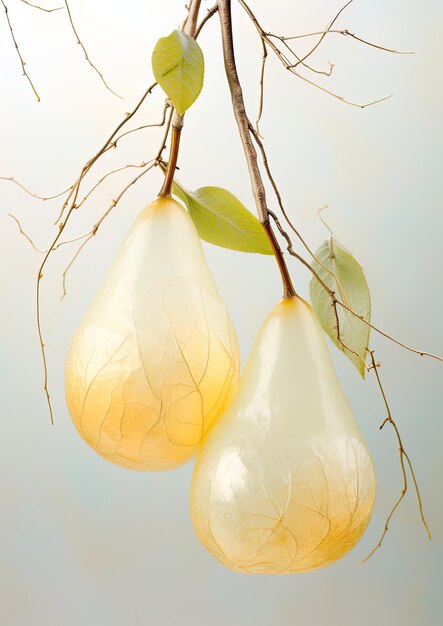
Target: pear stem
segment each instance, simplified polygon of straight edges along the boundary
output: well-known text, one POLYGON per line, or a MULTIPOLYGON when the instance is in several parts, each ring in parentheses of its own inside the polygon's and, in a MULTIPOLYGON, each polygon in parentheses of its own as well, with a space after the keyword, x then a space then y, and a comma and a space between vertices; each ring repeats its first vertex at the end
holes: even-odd
POLYGON ((266 199, 266 191, 258 164, 257 153, 252 140, 253 127, 248 117, 244 102, 243 93, 236 66, 232 30, 231 5, 230 0, 218 0, 218 5, 221 28, 225 69, 231 96, 233 109, 249 170, 250 179, 258 217, 268 237, 281 274, 284 298, 290 298, 297 295, 293 286, 290 275, 279 244, 271 225, 266 199))
MULTIPOLYGON (((181 133, 184 121, 184 114, 180 115, 175 111, 172 126, 170 154, 163 184, 158 195, 160 197, 170 197, 178 158, 181 133)), ((191 37, 196 38, 201 29, 207 19, 203 21, 199 28, 197 25, 197 21, 201 3, 201 0, 192 0, 190 4, 186 19, 182 26, 182 31, 191 37)))
POLYGON ((269 240, 280 271, 283 285, 283 297, 286 299, 292 298, 297 296, 294 288, 292 282, 287 265, 284 259, 283 253, 268 218, 267 222, 261 224, 265 230, 269 240))
POLYGON ((170 153, 168 162, 162 187, 158 195, 160 197, 170 197, 171 193, 174 176, 177 164, 182 126, 178 127, 174 125, 175 119, 174 119, 172 127, 170 153))

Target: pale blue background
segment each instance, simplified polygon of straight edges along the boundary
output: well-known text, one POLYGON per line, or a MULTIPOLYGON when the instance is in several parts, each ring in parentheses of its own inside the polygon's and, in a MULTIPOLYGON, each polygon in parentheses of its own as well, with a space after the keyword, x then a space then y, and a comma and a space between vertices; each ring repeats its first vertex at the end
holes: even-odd
MULTIPOLYGON (((156 626, 216 626, 369 625, 436 626, 441 623, 442 496, 441 365, 406 352, 374 335, 373 339, 394 413, 417 471, 434 540, 429 544, 420 523, 412 490, 396 516, 383 547, 365 566, 357 564, 375 543, 401 483, 395 439, 391 430, 377 430, 385 414, 373 378, 363 383, 344 357, 333 350, 338 373, 373 453, 379 481, 377 504, 371 525, 358 547, 340 563, 316 573, 275 578, 237 575, 222 567, 201 547, 193 533, 187 506, 192 463, 177 471, 158 474, 135 473, 113 466, 97 456, 81 441, 68 416, 63 398, 63 363, 66 346, 132 219, 160 188, 158 172, 131 191, 78 260, 69 278, 69 296, 60 304, 61 274, 74 248, 55 254, 44 280, 44 321, 56 422, 51 429, 42 391, 42 374, 34 321, 34 282, 39 256, 19 235, 7 212, 17 213, 42 248, 47 244, 59 204, 39 203, 1 180, 1 357, 2 403, 0 471, 1 512, 0 623, 5 626, 89 626, 141 624, 156 626)), ((338 23, 364 37, 398 49, 416 51, 414 56, 391 56, 333 34, 315 58, 320 67, 329 59, 336 64, 335 77, 323 82, 343 95, 363 101, 395 93, 390 101, 362 111, 345 106, 295 79, 270 58, 262 132, 290 214, 314 248, 326 237, 315 210, 328 202, 327 218, 341 240, 363 264, 372 291, 374 323, 413 345, 442 353, 441 308, 443 84, 441 78, 443 4, 438 0, 357 0, 338 23)), ((47 15, 10 0, 10 12, 27 66, 43 99, 37 105, 20 70, 4 19, 0 19, 1 76, 0 81, 0 175, 14 175, 39 193, 54 193, 67 186, 151 80, 149 56, 157 38, 178 25, 184 14, 182 0, 117 2, 73 0, 70 5, 90 54, 125 101, 110 96, 82 58, 62 11, 47 15)), ((207 64, 205 91, 187 117, 180 160, 181 180, 190 187, 213 184, 226 187, 252 208, 251 194, 221 66, 217 19, 212 20, 201 38, 207 64)), ((205 245, 208 260, 238 330, 244 361, 263 316, 280 296, 277 271, 273 259, 239 254, 205 245)), ((250 0, 266 27, 287 35, 321 29, 340 6, 330 0, 303 2, 250 0)), ((256 111, 260 50, 255 31, 234 2, 238 59, 252 117, 256 111)), ((155 131, 143 131, 120 145, 97 172, 150 158, 159 140, 155 131)), ((74 219, 71 235, 87 231, 132 173, 117 174, 74 219)), ((157 92, 137 119, 141 125, 157 117, 163 97, 157 92)), ((308 274, 295 261, 290 263, 297 289, 307 296, 308 274)))

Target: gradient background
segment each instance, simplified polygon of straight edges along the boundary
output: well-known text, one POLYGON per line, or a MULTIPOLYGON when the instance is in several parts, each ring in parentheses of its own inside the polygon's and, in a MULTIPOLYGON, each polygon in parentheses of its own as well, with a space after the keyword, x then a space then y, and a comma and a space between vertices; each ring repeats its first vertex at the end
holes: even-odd
MULTIPOLYGON (((202 548, 193 533, 187 504, 192 463, 176 471, 154 474, 132 472, 112 465, 93 453, 78 436, 66 410, 63 394, 63 362, 67 344, 135 215, 155 196, 161 182, 158 171, 131 190, 78 260, 69 278, 68 297, 60 304, 61 274, 75 247, 55 254, 45 274, 43 311, 56 424, 51 428, 42 390, 42 374, 34 318, 34 282, 40 256, 20 236, 8 212, 17 214, 42 248, 48 243, 60 203, 43 203, 28 197, 10 183, 1 181, 1 361, 2 403, 0 471, 1 513, 0 623, 5 626, 90 626, 140 624, 160 626, 289 626, 293 624, 436 626, 441 623, 441 562, 443 555, 441 372, 440 363, 413 355, 374 335, 372 343, 383 364, 381 374, 407 447, 415 465, 434 541, 427 542, 412 490, 396 516, 382 548, 366 565, 358 565, 377 540, 386 516, 402 485, 395 439, 390 429, 377 430, 385 414, 373 377, 363 382, 346 358, 333 349, 337 370, 374 457, 379 483, 376 507, 371 525, 357 548, 339 563, 324 570, 299 576, 265 577, 239 575, 225 569, 202 548)), ((328 202, 327 217, 339 240, 353 252, 365 269, 372 295, 374 323, 415 346, 441 353, 442 141, 443 84, 441 76, 443 5, 440 0, 356 0, 338 24, 373 41, 402 50, 415 50, 415 56, 392 56, 332 34, 315 57, 321 67, 329 59, 336 64, 334 77, 322 82, 343 95, 361 102, 395 93, 390 101, 364 110, 350 108, 302 83, 270 58, 262 129, 276 176, 291 216, 314 248, 327 236, 315 210, 328 202)), ((157 38, 178 26, 184 14, 183 0, 117 2, 72 0, 71 6, 78 28, 91 56, 124 101, 106 92, 75 43, 63 11, 47 14, 10 0, 10 13, 27 67, 43 99, 38 105, 20 71, 4 18, 0 18, 1 175, 14 175, 40 194, 51 194, 65 188, 151 81, 149 56, 157 38)), ((190 188, 212 184, 226 187, 253 209, 245 162, 237 136, 221 62, 218 22, 214 17, 201 36, 207 70, 204 91, 187 117, 180 160, 180 179, 190 188)), ((205 244, 208 261, 238 330, 244 362, 263 316, 281 295, 277 271, 272 259, 222 250, 205 244)), ((250 0, 266 27, 278 33, 294 34, 322 29, 340 6, 330 0, 303 2, 250 0)), ((255 116, 261 48, 253 27, 234 2, 236 47, 250 115, 255 116)), ((97 168, 97 173, 153 157, 159 138, 157 131, 142 131, 128 139, 97 168)), ((115 175, 74 217, 71 235, 87 231, 131 176, 131 171, 115 175)), ((157 91, 136 119, 140 125, 159 118, 163 98, 157 91)), ((307 296, 309 275, 298 263, 290 261, 297 290, 307 296)))

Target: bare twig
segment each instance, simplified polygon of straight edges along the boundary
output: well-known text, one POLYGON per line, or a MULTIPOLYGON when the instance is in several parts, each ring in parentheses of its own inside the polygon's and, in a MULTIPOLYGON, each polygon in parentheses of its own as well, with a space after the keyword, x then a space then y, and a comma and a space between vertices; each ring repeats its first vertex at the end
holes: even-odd
MULTIPOLYGON (((149 166, 142 173, 130 181, 123 189, 96 223, 91 230, 70 240, 66 240, 54 247, 54 250, 62 245, 83 239, 85 239, 78 249, 68 265, 62 275, 62 282, 63 292, 61 298, 62 299, 67 295, 66 284, 67 274, 83 249, 91 238, 95 236, 102 223, 105 219, 117 205, 129 189, 138 182, 138 180, 153 168, 159 165, 164 166, 162 155, 166 147, 166 143, 170 128, 173 110, 171 110, 162 140, 155 158, 148 162, 139 166, 149 166)), ((101 179, 102 181, 107 175, 101 179)))
POLYGON ((15 36, 9 15, 9 11, 7 6, 4 0, 1 0, 5 13, 8 25, 13 42, 22 67, 22 73, 25 77, 29 83, 36 97, 38 102, 40 102, 40 97, 30 77, 25 68, 26 63, 21 53, 17 42, 15 36))
POLYGON ((55 8, 50 9, 42 7, 38 5, 32 3, 26 0, 19 0, 23 3, 31 7, 47 13, 55 12, 61 10, 63 10, 65 7, 60 6, 55 8))
MULTIPOLYGON (((262 28, 257 18, 248 5, 244 0, 238 0, 250 18, 258 32, 262 40, 266 42, 276 55, 287 70, 306 83, 342 102, 351 106, 363 109, 381 102, 390 98, 392 94, 376 100, 365 103, 357 103, 349 100, 311 80, 299 73, 295 68, 298 64, 306 65, 305 60, 311 55, 321 42, 322 38, 313 49, 295 64, 292 64, 278 46, 273 42, 270 34, 262 28)), ((336 20, 338 16, 350 3, 349 1, 334 19, 332 23, 336 20)), ((280 36, 274 36, 279 40, 284 41, 280 36)), ((312 67, 308 66, 308 69, 315 71, 312 67)), ((330 75, 331 70, 325 74, 330 75)))
POLYGON ((84 54, 85 59, 98 75, 106 88, 110 92, 117 97, 123 99, 123 98, 110 87, 106 81, 103 75, 99 70, 95 64, 90 59, 87 51, 79 36, 75 26, 73 20, 68 2, 65 0, 65 5, 72 30, 76 38, 78 44, 81 48, 84 54))
POLYGON ((259 128, 259 124, 262 116, 264 103, 264 84, 266 64, 267 59, 268 55, 266 42, 262 39, 261 41, 263 50, 261 66, 260 78, 259 89, 259 105, 257 117, 255 126, 257 134, 260 134, 259 128))
POLYGON ((108 172, 99 179, 94 185, 85 195, 81 201, 76 205, 76 209, 79 209, 88 199, 95 190, 108 178, 116 173, 129 169, 136 168, 143 168, 148 164, 145 162, 138 164, 128 164, 115 169, 108 172))
POLYGON ((24 230, 18 218, 12 214, 8 212, 8 216, 10 216, 16 223, 18 227, 20 232, 24 237, 36 251, 40 253, 44 253, 44 250, 42 250, 36 246, 32 239, 24 230))
POLYGON ((334 233, 328 224, 323 217, 322 218, 321 212, 328 208, 328 205, 324 205, 317 210, 317 215, 319 219, 328 231, 329 231, 331 238, 335 237, 334 233))
POLYGON ((159 83, 155 82, 150 85, 132 111, 126 114, 124 119, 120 122, 101 148, 83 167, 79 176, 70 188, 69 194, 63 205, 59 214, 55 222, 55 224, 59 223, 63 216, 65 211, 71 201, 71 209, 75 209, 75 204, 77 199, 81 184, 84 178, 98 159, 109 149, 119 132, 138 111, 147 97, 159 83))
POLYGON ((218 10, 218 6, 217 2, 214 6, 209 9, 207 9, 207 12, 205 16, 197 27, 195 33, 194 38, 197 39, 202 29, 205 25, 207 21, 213 17, 218 10))
POLYGON ((146 98, 156 86, 157 81, 150 85, 132 111, 120 122, 100 149, 85 165, 76 181, 72 186, 67 199, 63 205, 60 217, 61 218, 70 201, 66 216, 63 221, 59 225, 58 231, 43 259, 38 271, 36 285, 36 308, 37 330, 41 353, 44 372, 44 378, 43 385, 46 397, 52 425, 54 423, 54 419, 48 386, 48 372, 45 347, 42 331, 41 316, 41 306, 40 291, 41 281, 43 277, 43 271, 50 256, 57 244, 75 208, 82 181, 95 162, 100 158, 110 144, 118 134, 121 129, 137 112, 142 105, 146 98))
POLYGON ((167 112, 172 106, 171 102, 167 99, 163 109, 162 117, 160 121, 156 123, 143 125, 133 129, 131 129, 121 134, 110 144, 109 148, 116 148, 119 141, 126 136, 144 129, 156 127, 160 127, 164 126, 166 120, 166 116, 167 112))
MULTIPOLYGON (((412 352, 421 356, 427 356, 443 362, 443 358, 435 354, 410 347, 372 324, 361 315, 356 312, 344 301, 337 298, 335 292, 329 288, 310 264, 302 257, 294 251, 292 243, 289 236, 284 230, 280 223, 279 228, 280 233, 285 237, 289 254, 293 256, 309 269, 312 274, 321 285, 329 293, 334 311, 337 305, 342 307, 354 316, 358 318, 376 332, 400 346, 412 352)), ((312 258, 326 271, 333 277, 337 284, 342 295, 345 293, 342 287, 339 279, 333 271, 322 263, 317 257, 288 216, 283 203, 280 192, 270 169, 266 151, 263 142, 253 127, 251 125, 250 130, 260 150, 265 170, 275 193, 278 203, 283 215, 291 228, 312 258)), ((337 337, 341 344, 344 345, 342 341, 337 337)))
POLYGON ((321 35, 320 39, 315 45, 300 61, 300 63, 304 62, 307 58, 311 56, 320 45, 326 35, 341 15, 346 9, 351 3, 352 5, 353 0, 349 0, 337 13, 329 23, 325 30, 321 35))
POLYGON ((425 356, 430 357, 439 361, 443 362, 443 357, 435 354, 411 347, 398 340, 392 336, 375 326, 361 315, 360 315, 354 311, 342 301, 337 300, 337 304, 342 307, 348 311, 353 315, 358 318, 379 334, 383 336, 399 346, 420 356, 425 356))
POLYGON ((327 29, 329 30, 315 32, 292 36, 279 36, 268 32, 268 36, 276 38, 283 42, 286 41, 304 38, 321 35, 335 34, 339 34, 343 36, 348 36, 364 44, 382 51, 394 54, 403 55, 411 55, 415 53, 412 51, 401 51, 376 44, 358 36, 346 29, 327 29))
MULTIPOLYGON (((282 39, 277 36, 277 37, 292 56, 296 59, 296 63, 292 64, 287 57, 282 54, 282 58, 288 66, 293 67, 300 65, 311 71, 316 74, 323 75, 329 77, 332 73, 334 65, 329 61, 329 69, 325 71, 326 70, 320 70, 307 63, 301 57, 297 55, 293 48, 288 44, 286 39, 282 39)), ((309 54, 305 56, 308 58, 309 54)))
POLYGON ((42 196, 32 192, 20 182, 13 177, 0 176, 0 180, 8 181, 13 183, 22 189, 26 193, 30 196, 37 199, 44 201, 51 200, 60 197, 66 193, 67 193, 72 189, 72 185, 63 191, 51 196, 42 196))
POLYGON ((66 282, 67 274, 82 250, 91 238, 95 236, 102 223, 105 219, 117 205, 121 199, 131 187, 137 183, 139 179, 149 172, 157 163, 153 160, 150 165, 134 178, 130 181, 112 202, 111 204, 89 232, 84 235, 76 239, 85 238, 62 274, 62 284, 63 292, 60 299, 63 299, 67 295, 66 282))
POLYGON ((385 537, 389 529, 389 524, 395 512, 406 494, 408 487, 408 482, 405 464, 405 459, 411 473, 417 497, 421 520, 426 530, 429 539, 431 539, 430 531, 424 515, 420 492, 410 458, 406 452, 396 422, 393 420, 391 412, 378 370, 381 364, 376 362, 373 351, 368 349, 371 359, 371 365, 370 369, 374 371, 387 413, 387 416, 379 428, 382 429, 387 422, 394 429, 399 448, 400 462, 403 480, 403 484, 400 495, 394 504, 386 520, 384 528, 378 543, 362 561, 365 562, 380 548, 385 537))

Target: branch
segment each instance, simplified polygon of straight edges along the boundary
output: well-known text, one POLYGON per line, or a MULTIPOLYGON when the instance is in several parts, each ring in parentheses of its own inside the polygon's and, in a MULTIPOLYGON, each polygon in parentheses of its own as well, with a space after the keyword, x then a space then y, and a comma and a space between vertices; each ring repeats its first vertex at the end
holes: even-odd
POLYGON ((13 183, 22 189, 26 193, 30 196, 37 199, 44 201, 51 200, 60 197, 72 189, 72 185, 63 191, 51 196, 42 196, 32 192, 20 182, 13 177, 0 176, 0 180, 8 181, 13 183))
MULTIPOLYGON (((414 51, 401 51, 379 45, 364 39, 358 36, 346 29, 327 29, 329 30, 315 32, 292 36, 281 36, 281 37, 271 33, 267 33, 269 37, 273 37, 278 39, 282 42, 297 39, 321 35, 335 34, 339 34, 343 36, 348 36, 364 44, 382 51, 394 54, 403 55, 413 55, 414 51)), ((312 54, 313 49, 309 54, 312 54)))
POLYGON ((217 3, 212 7, 213 8, 207 9, 207 13, 203 19, 202 19, 195 32, 194 38, 197 39, 202 29, 205 25, 207 21, 213 17, 218 10, 218 5, 217 3))
POLYGON ((251 136, 254 130, 246 112, 242 89, 236 67, 232 33, 231 6, 230 0, 219 0, 219 13, 222 35, 225 70, 230 90, 233 109, 248 166, 252 189, 257 211, 258 217, 267 234, 280 270, 285 298, 289 298, 296 295, 283 255, 270 223, 266 199, 266 193, 257 160, 257 154, 251 136))
POLYGON ((117 205, 121 199, 132 186, 137 183, 140 178, 153 168, 159 165, 163 166, 162 154, 166 148, 166 141, 170 130, 172 114, 172 109, 171 111, 159 149, 155 158, 137 167, 148 166, 147 169, 130 181, 113 201, 110 206, 95 224, 91 230, 70 240, 66 240, 57 245, 54 250, 61 246, 78 240, 85 239, 66 268, 62 275, 62 280, 63 292, 61 298, 62 299, 67 295, 66 286, 66 278, 68 272, 79 255, 90 239, 95 236, 102 223, 105 219, 117 205))
MULTIPOLYGON (((157 82, 153 82, 147 89, 131 112, 125 115, 124 119, 120 122, 97 153, 85 163, 77 179, 69 189, 69 194, 62 207, 59 215, 56 221, 58 224, 58 231, 44 257, 38 271, 36 285, 36 307, 37 329, 38 336, 44 372, 44 389, 52 424, 54 423, 52 405, 48 388, 48 372, 45 347, 42 330, 41 307, 41 283, 43 276, 43 271, 52 253, 57 247, 63 243, 59 241, 74 211, 78 207, 77 202, 82 184, 85 177, 94 165, 110 148, 115 147, 116 143, 125 133, 123 133, 119 138, 118 134, 125 125, 135 116, 147 97, 153 90, 157 86, 157 82), (59 222, 63 217, 63 221, 59 222)), ((161 155, 165 147, 166 139, 168 135, 171 123, 171 116, 170 116, 163 139, 162 144, 156 159, 156 164, 158 165, 163 162, 161 155)), ((192 0, 199 5, 201 0, 192 0)))
MULTIPOLYGON (((170 197, 178 158, 181 134, 184 121, 184 114, 180 115, 175 111, 172 125, 171 146, 168 164, 166 169, 164 181, 158 195, 160 197, 170 197)), ((195 38, 197 31, 197 23, 201 0, 191 0, 187 17, 182 27, 182 31, 191 37, 195 38)), ((201 25, 203 27, 207 20, 201 25)))
POLYGON ((267 59, 268 55, 266 42, 262 39, 261 41, 263 50, 261 67, 259 89, 259 105, 257 117, 255 126, 257 134, 260 134, 259 129, 259 124, 262 116, 264 103, 264 84, 266 64, 267 59))
POLYGON ((39 10, 45 12, 49 13, 61 10, 62 10, 66 7, 62 7, 62 6, 50 9, 48 9, 32 3, 26 0, 19 0, 23 3, 31 7, 39 10))
MULTIPOLYGON (((353 315, 357 317, 375 331, 398 345, 408 350, 421 356, 427 356, 443 362, 443 358, 438 355, 411 347, 396 339, 378 328, 355 311, 344 302, 338 299, 334 291, 329 288, 310 264, 300 255, 294 251, 292 242, 288 234, 282 227, 275 214, 268 210, 268 213, 272 216, 278 228, 280 233, 285 239, 287 243, 287 249, 290 255, 295 257, 306 267, 327 292, 331 298, 331 304, 334 308, 336 319, 338 315, 336 307, 341 306, 353 315)), ((339 287, 341 292, 344 293, 339 279, 334 272, 327 267, 318 259, 301 234, 290 219, 284 206, 283 201, 275 180, 271 172, 264 144, 255 129, 250 130, 261 152, 264 167, 277 199, 278 203, 283 215, 291 228, 312 258, 333 277, 339 287)), ((337 338, 341 345, 354 353, 354 351, 344 344, 339 335, 339 329, 337 326, 337 338)), ((325 222, 319 215, 322 222, 330 229, 325 222)))
POLYGON ((419 488, 410 458, 406 452, 396 423, 393 419, 387 399, 380 377, 378 370, 380 363, 376 363, 373 351, 368 348, 371 358, 371 364, 370 368, 374 371, 387 413, 387 416, 379 428, 382 429, 387 422, 394 429, 399 448, 400 462, 403 479, 403 486, 400 495, 394 504, 386 520, 384 528, 378 543, 362 561, 365 562, 380 548, 385 537, 389 529, 389 524, 395 512, 406 494, 408 487, 408 483, 405 462, 407 463, 413 480, 417 497, 421 520, 426 530, 429 539, 431 539, 430 531, 424 515, 421 496, 419 488))
POLYGON ((72 30, 77 40, 77 44, 81 47, 85 57, 85 59, 98 75, 106 88, 109 91, 118 98, 124 99, 110 87, 106 81, 103 75, 96 66, 90 59, 87 51, 84 45, 80 39, 73 21, 70 9, 67 0, 65 0, 65 5, 72 30))
POLYGON ((349 0, 337 13, 331 21, 323 33, 321 33, 321 37, 314 47, 302 58, 300 62, 305 61, 308 57, 312 55, 322 42, 324 38, 340 16, 353 1, 354 0, 349 0))
POLYGON ((21 64, 22 69, 22 73, 28 81, 36 97, 38 102, 40 102, 40 97, 30 77, 26 71, 25 67, 26 63, 22 56, 15 37, 11 22, 9 16, 9 11, 7 6, 4 0, 1 0, 5 13, 8 25, 15 48, 21 64))
MULTIPOLYGON (((365 103, 358 103, 351 101, 307 78, 295 70, 295 67, 301 63, 312 71, 316 71, 311 66, 306 66, 305 61, 314 51, 322 41, 323 36, 312 50, 302 58, 299 58, 297 64, 292 64, 286 56, 272 40, 271 37, 277 38, 284 43, 284 37, 273 35, 265 31, 248 5, 244 0, 238 0, 253 23, 259 34, 261 39, 270 47, 287 70, 303 81, 338 100, 353 107, 359 108, 363 109, 381 102, 390 98, 392 94, 376 100, 365 103)), ((352 1, 351 0, 339 12, 331 23, 332 26, 338 16, 352 1)), ((332 63, 329 72, 319 72, 330 76, 332 69, 332 63)), ((297 55, 290 49, 292 54, 297 55)))
MULTIPOLYGON (((443 358, 439 355, 414 348, 400 341, 377 327, 355 311, 344 302, 338 299, 334 291, 329 288, 310 264, 302 257, 293 250, 291 242, 287 249, 289 253, 300 261, 311 273, 320 284, 327 292, 331 298, 332 306, 340 306, 367 325, 373 330, 382 336, 403 348, 420 356, 426 356, 434 359, 443 362, 443 358)), ((288 234, 282 228, 281 233, 289 242, 291 241, 288 234)), ((322 265, 318 259, 314 256, 315 259, 322 265)), ((333 272, 330 273, 335 276, 333 272)), ((339 337, 337 338, 341 341, 339 337)))
POLYGON ((66 283, 67 274, 83 249, 91 238, 95 236, 102 223, 105 219, 117 205, 121 199, 131 187, 137 183, 140 178, 141 178, 157 165, 157 163, 154 159, 150 164, 144 164, 149 166, 128 183, 113 201, 109 207, 89 232, 76 238, 78 240, 83 238, 85 239, 80 246, 67 266, 62 275, 62 284, 63 292, 61 297, 61 301, 67 294, 66 283))
POLYGON ((59 224, 59 229, 43 259, 38 271, 36 285, 36 312, 37 330, 44 372, 44 383, 43 385, 52 424, 54 424, 53 410, 48 387, 48 372, 45 347, 42 330, 41 317, 41 298, 40 289, 43 276, 43 271, 50 256, 57 244, 68 223, 71 216, 76 207, 76 203, 82 182, 85 176, 94 164, 107 149, 121 129, 137 112, 142 105, 146 98, 156 86, 157 81, 150 85, 132 111, 120 122, 102 147, 85 165, 76 181, 72 186, 67 199, 63 205, 59 218, 60 220, 69 204, 66 216, 63 221, 59 224))
POLYGON ((25 232, 18 218, 12 214, 8 212, 8 216, 12 218, 16 223, 19 229, 19 231, 35 250, 40 253, 44 253, 45 251, 37 247, 30 236, 25 232))

